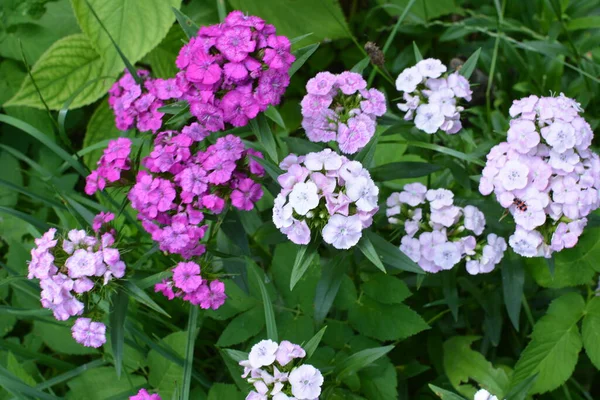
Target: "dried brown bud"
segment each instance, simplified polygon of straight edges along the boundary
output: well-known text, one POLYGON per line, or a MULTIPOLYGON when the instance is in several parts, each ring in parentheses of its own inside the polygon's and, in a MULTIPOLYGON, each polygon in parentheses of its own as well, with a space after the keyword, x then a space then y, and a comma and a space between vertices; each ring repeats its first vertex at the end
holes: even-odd
POLYGON ((464 63, 464 61, 462 59, 458 58, 453 58, 450 62, 450 68, 454 70, 459 71, 462 66, 464 63))
POLYGON ((370 58, 372 64, 382 68, 385 62, 385 58, 383 52, 379 48, 374 42, 367 42, 364 47, 365 50, 370 58))

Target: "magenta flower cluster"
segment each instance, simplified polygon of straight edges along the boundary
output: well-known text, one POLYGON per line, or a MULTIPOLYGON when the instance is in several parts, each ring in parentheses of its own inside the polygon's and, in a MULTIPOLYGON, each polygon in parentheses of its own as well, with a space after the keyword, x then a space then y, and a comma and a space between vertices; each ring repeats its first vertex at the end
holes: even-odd
POLYGON ((134 127, 143 132, 148 131, 157 132, 162 126, 162 118, 165 114, 157 110, 167 101, 179 99, 183 94, 178 85, 175 78, 167 79, 151 79, 147 70, 137 70, 137 76, 143 80, 143 86, 136 81, 129 71, 125 70, 124 75, 109 89, 109 104, 115 115, 115 123, 117 128, 124 131, 134 127))
POLYGON ((404 120, 414 120, 416 128, 431 135, 440 130, 450 134, 454 134, 460 131, 462 127, 459 113, 465 109, 457 104, 460 98, 470 102, 472 94, 468 80, 457 72, 443 75, 448 69, 440 60, 429 58, 418 62, 415 66, 407 68, 400 73, 396 81, 397 90, 403 92, 403 99, 406 103, 398 103, 398 108, 405 113, 404 120))
POLYGON ((276 35, 276 28, 258 17, 245 15, 240 11, 232 11, 221 24, 200 28, 198 35, 183 46, 175 63, 180 70, 177 76, 176 81, 184 99, 190 103, 190 111, 197 119, 202 129, 208 132, 224 130, 226 122, 237 127, 244 126, 270 105, 277 105, 290 82, 289 69, 295 59, 290 50, 291 44, 287 37, 276 35))
MULTIPOLYGON (((40 280, 41 294, 41 303, 44 308, 52 310, 54 316, 57 320, 64 321, 73 316, 83 315, 84 309, 83 297, 96 289, 106 285, 114 278, 122 278, 125 273, 125 264, 120 258, 119 250, 114 247, 114 237, 112 233, 106 232, 99 237, 89 235, 83 230, 73 230, 69 231, 66 238, 56 237, 56 229, 52 228, 40 238, 35 240, 36 247, 32 249, 28 276, 29 280, 36 278, 40 280)), ((100 347, 105 341, 105 326, 100 322, 93 322, 88 318, 78 318, 72 330, 73 336, 79 343, 89 347, 100 347)))
POLYGON ((482 236, 485 226, 485 216, 477 207, 469 205, 462 207, 454 205, 454 194, 448 189, 429 189, 421 183, 412 183, 404 186, 404 191, 393 193, 387 200, 387 213, 389 223, 402 225, 404 233, 401 239, 400 250, 420 266, 425 271, 433 273, 451 269, 464 259, 467 271, 472 275, 491 272, 502 259, 507 246, 504 239, 492 233, 484 240, 482 236))
POLYGON ((374 135, 376 128, 376 117, 382 116, 386 111, 386 102, 384 94, 376 89, 367 89, 367 83, 360 74, 346 71, 338 75, 327 72, 321 72, 307 82, 306 88, 308 93, 301 102, 302 110, 302 125, 310 141, 317 142, 324 142, 337 141, 340 151, 346 154, 354 154, 363 148, 374 135))
POLYGON ((378 209, 378 196, 379 190, 371 178, 369 173, 358 161, 351 161, 328 148, 320 152, 310 153, 304 156, 288 155, 279 166, 286 172, 278 177, 278 182, 283 188, 274 201, 273 220, 276 227, 294 243, 305 245, 311 241, 311 230, 320 231, 325 242, 339 249, 348 249, 357 244, 362 235, 362 230, 372 225, 372 218, 378 209))
POLYGON ((108 146, 97 163, 98 168, 90 173, 86 178, 85 193, 92 196, 95 192, 104 190, 106 186, 119 181, 122 177, 122 171, 130 170, 131 166, 129 157, 131 150, 131 140, 126 138, 117 138, 119 139, 109 141, 108 146))
POLYGON ((215 214, 221 213, 229 201, 233 207, 242 210, 251 210, 256 202, 262 197, 263 191, 256 179, 264 175, 264 170, 251 156, 262 157, 260 153, 250 149, 246 149, 240 138, 230 135, 222 137, 204 150, 199 149, 193 138, 186 134, 173 131, 163 131, 156 136, 153 150, 143 161, 143 165, 149 170, 139 170, 135 183, 128 195, 132 207, 139 212, 138 216, 146 230, 159 245, 161 250, 173 254, 178 254, 187 259, 204 254, 205 246, 200 243, 207 229, 207 225, 203 225, 205 211, 215 214))
POLYGON ((204 309, 217 309, 224 304, 226 298, 225 291, 225 285, 220 281, 215 279, 210 282, 202 277, 200 265, 191 261, 189 262, 179 262, 173 269, 173 275, 171 280, 164 280, 160 283, 155 285, 155 292, 160 292, 170 300, 172 300, 177 297, 196 305, 204 309))
POLYGON ((162 398, 158 395, 160 394, 151 394, 145 389, 140 389, 136 395, 132 396, 129 397, 129 400, 162 400, 162 398))
POLYGON ((280 343, 270 340, 262 340, 254 345, 248 355, 248 359, 240 361, 239 365, 244 368, 243 378, 253 385, 254 389, 247 395, 246 400, 284 400, 288 399, 307 400, 318 399, 321 393, 321 387, 324 381, 323 376, 319 370, 311 365, 301 363, 301 359, 307 356, 303 348, 286 340, 280 343))
POLYGON ((577 102, 561 94, 557 97, 542 97, 532 96, 515 101, 509 111, 512 118, 506 141, 492 148, 487 156, 487 162, 480 181, 479 190, 484 196, 494 192, 499 203, 511 213, 517 226, 515 232, 509 239, 509 243, 516 253, 526 257, 549 256, 554 252, 575 246, 587 222, 586 216, 600 207, 600 158, 589 149, 593 136, 590 126, 579 114, 582 110, 577 102))

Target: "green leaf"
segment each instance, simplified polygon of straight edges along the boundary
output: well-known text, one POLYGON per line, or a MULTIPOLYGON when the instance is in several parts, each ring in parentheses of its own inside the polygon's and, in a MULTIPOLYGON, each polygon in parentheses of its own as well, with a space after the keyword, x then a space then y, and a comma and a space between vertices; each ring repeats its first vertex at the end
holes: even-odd
POLYGON ((431 384, 428 384, 429 387, 440 399, 445 400, 465 400, 465 398, 454 393, 443 389, 438 387, 431 384))
POLYGON ((316 240, 305 246, 298 246, 298 251, 297 251, 295 260, 292 268, 292 272, 290 280, 290 290, 293 290, 296 285, 306 272, 308 268, 318 254, 317 250, 319 242, 316 240))
POLYGON ((105 62, 108 73, 113 74, 122 70, 125 66, 121 57, 109 37, 93 14, 86 2, 91 6, 129 62, 133 65, 160 43, 175 20, 175 16, 172 11, 172 7, 179 8, 182 0, 129 0, 125 2, 118 0, 71 0, 79 24, 82 30, 89 39, 92 46, 105 62))
POLYGON ((306 360, 310 359, 318 347, 327 328, 327 326, 325 326, 320 330, 310 339, 302 346, 306 353, 306 357, 305 360, 306 360))
POLYGON ((279 126, 285 130, 286 128, 285 124, 281 115, 277 109, 278 108, 272 107, 274 106, 270 106, 264 111, 264 115, 270 119, 274 122, 279 126))
MULTIPOLYGON (((87 148, 100 142, 109 139, 115 139, 122 135, 122 132, 115 127, 115 118, 112 110, 109 106, 108 101, 101 101, 90 118, 87 127, 82 147, 87 148)), ((103 149, 97 149, 82 156, 85 163, 90 169, 95 169, 97 161, 99 160, 103 153, 103 149)))
POLYGON ((278 158, 276 145, 274 137, 267 120, 265 116, 261 114, 256 118, 250 121, 250 125, 254 134, 258 139, 264 150, 265 150, 271 161, 278 163, 278 158))
POLYGON ((443 346, 443 358, 444 368, 449 380, 455 389, 460 393, 471 398, 478 389, 469 384, 463 385, 471 380, 476 382, 482 387, 495 395, 499 398, 503 398, 508 389, 509 383, 509 378, 504 370, 499 368, 494 368, 492 364, 486 360, 484 356, 480 353, 471 349, 472 342, 478 341, 479 337, 473 336, 455 336, 445 342, 443 346))
POLYGON ((429 329, 429 325, 414 311, 404 304, 385 304, 379 303, 369 297, 364 296, 348 310, 348 320, 351 326, 363 335, 379 340, 403 340, 424 330, 429 329))
POLYGON ((413 41, 413 49, 415 60, 417 63, 422 60, 423 60, 423 57, 416 43, 416 42, 413 41))
POLYGON ((253 159, 263 167, 268 175, 275 181, 277 181, 277 179, 283 172, 277 165, 270 161, 265 159, 253 156, 252 157, 253 159))
POLYGON ((575 18, 567 22, 566 26, 568 30, 572 31, 576 30, 593 29, 600 29, 600 16, 590 16, 575 18))
POLYGON ((131 281, 125 281, 124 287, 131 297, 150 308, 159 313, 169 318, 171 316, 157 304, 150 296, 137 286, 131 281))
POLYGON ((273 307, 269 294, 267 290, 264 282, 256 264, 249 258, 247 258, 247 263, 248 267, 251 271, 256 281, 259 286, 264 307, 264 316, 268 338, 274 341, 278 341, 278 336, 277 329, 273 307))
MULTIPOLYGON (((170 398, 177 388, 179 388, 183 379, 183 367, 166 358, 156 350, 151 350, 148 355, 148 365, 149 369, 148 382, 152 387, 157 389, 162 398, 170 398)), ((187 338, 186 332, 177 332, 169 335, 162 339, 158 344, 168 346, 181 358, 185 357, 187 338)))
MULTIPOLYGON (((454 0, 417 0, 411 9, 409 14, 412 21, 423 22, 433 20, 441 16, 456 13, 460 13, 460 9, 454 0)), ((385 9, 390 14, 396 16, 402 14, 410 2, 410 0, 378 0, 378 3, 383 4, 389 4, 396 7, 391 7, 385 9)))
POLYGON ((452 314, 454 321, 458 322, 459 310, 459 297, 457 285, 456 280, 456 270, 442 271, 442 273, 438 275, 442 280, 442 289, 446 303, 452 314))
POLYGON ((467 60, 462 66, 459 72, 459 73, 467 79, 469 79, 474 71, 477 65, 478 60, 481 52, 481 48, 478 48, 467 60))
POLYGON ((146 380, 141 375, 129 375, 127 379, 115 380, 114 368, 109 367, 102 367, 89 370, 66 383, 70 389, 66 398, 68 400, 77 400, 81 399, 92 400, 105 400, 117 396, 121 396, 121 398, 126 398, 137 393, 138 389, 146 384, 146 380))
POLYGON ((124 325, 127 314, 128 304, 129 298, 126 292, 121 287, 113 297, 110 314, 110 326, 111 344, 113 356, 117 377, 120 378, 122 368, 124 344, 124 325))
POLYGON ((506 309, 512 324, 517 331, 519 331, 519 322, 522 303, 523 291, 525 276, 524 264, 522 263, 521 258, 512 257, 508 254, 506 254, 501 268, 504 302, 506 309))
POLYGON ((321 277, 317 284, 314 302, 314 316, 315 322, 319 325, 323 322, 329 311, 337 295, 344 275, 349 267, 349 263, 346 262, 347 252, 343 252, 339 254, 332 260, 323 269, 321 277))
POLYGON ((231 321, 223 331, 216 344, 218 346, 225 347, 237 344, 245 341, 256 335, 264 328, 265 324, 264 311, 259 307, 255 307, 241 314, 240 314, 233 319, 231 321))
POLYGON ((191 382, 194 354, 194 346, 197 333, 198 317, 198 307, 190 303, 190 307, 188 319, 187 336, 185 353, 184 364, 183 378, 181 386, 181 400, 189 400, 190 396, 191 382))
POLYGON ((371 168, 373 165, 376 150, 379 138, 379 131, 377 131, 373 137, 364 148, 362 148, 358 154, 354 157, 354 160, 359 162, 366 168, 371 168))
POLYGON ((378 182, 399 179, 415 178, 429 175, 434 172, 438 171, 443 168, 438 165, 421 162, 394 162, 373 168, 370 172, 373 179, 378 182))
MULTIPOLYGON (((40 58, 33 67, 31 72, 44 99, 50 108, 57 110, 81 87, 91 80, 111 74, 105 67, 104 63, 100 56, 92 47, 88 39, 82 34, 75 34, 66 37, 53 44, 40 58)), ((37 91, 29 76, 26 76, 23 81, 19 90, 4 106, 28 106, 38 108, 44 108, 37 91)), ((89 85, 71 102, 71 108, 75 108, 92 103, 102 96, 113 82, 112 78, 106 78, 89 85)))
POLYGON ((358 247, 365 257, 374 265, 380 270, 385 273, 387 272, 383 264, 379 255, 378 254, 369 238, 365 235, 359 240, 358 247))
POLYGON ((290 68, 289 73, 290 78, 295 74, 314 53, 319 47, 319 43, 315 43, 299 49, 293 52, 296 58, 296 59, 293 63, 290 68))
POLYGON ((600 297, 593 297, 591 301, 587 304, 582 326, 582 332, 583 342, 586 353, 597 369, 600 369, 600 297))
POLYGON ((370 61, 370 57, 368 56, 367 56, 364 58, 351 68, 350 72, 355 72, 361 74, 362 74, 365 68, 369 65, 370 61))
MULTIPOLYGON (((17 376, 7 369, 1 366, 0 367, 0 386, 20 398, 29 398, 30 396, 36 399, 47 400, 55 400, 60 398, 50 395, 33 388, 17 376)), ((15 357, 11 353, 9 357, 15 357)))
POLYGON ((528 398, 528 394, 537 379, 537 374, 530 377, 518 384, 514 387, 506 394, 506 398, 512 400, 525 400, 528 398))
POLYGON ((538 378, 532 389, 531 393, 541 393, 556 389, 566 381, 572 374, 578 359, 579 353, 582 347, 582 341, 577 324, 583 315, 585 306, 583 298, 578 293, 568 293, 553 301, 550 305, 547 313, 536 324, 533 331, 532 339, 523 352, 515 367, 511 385, 515 386, 533 375, 538 374, 538 378))
POLYGON ((256 15, 276 26, 278 35, 284 35, 291 38, 306 34, 312 31, 312 35, 301 41, 305 43, 310 43, 349 37, 349 30, 342 9, 337 1, 329 0, 304 0, 300 2, 293 0, 230 0, 229 2, 233 9, 240 10, 251 15, 256 15))
POLYGON ((208 394, 208 400, 225 400, 223 399, 232 400, 243 400, 244 396, 237 389, 234 385, 225 384, 219 383, 215 383, 211 388, 208 394))
POLYGON ((362 233, 369 238, 378 254, 381 258, 384 264, 385 264, 392 268, 420 274, 424 274, 424 271, 398 248, 373 232, 368 230, 362 233))
POLYGON ((362 284, 361 287, 362 291, 373 299, 381 303, 388 304, 399 304, 411 295, 411 293, 407 285, 402 280, 392 276, 386 276, 379 274, 375 274, 369 278, 369 280, 362 284))
POLYGON ((171 8, 176 18, 178 23, 185 34, 189 38, 195 37, 197 35, 199 28, 192 19, 185 15, 181 11, 174 7, 171 8))
POLYGON ((340 381, 349 376, 368 366, 391 351, 394 347, 394 345, 389 345, 389 346, 367 349, 354 353, 339 364, 336 368, 337 373, 336 380, 340 381))
MULTIPOLYGON (((96 354, 99 352, 95 349, 82 346, 72 338, 70 327, 38 321, 33 321, 34 326, 33 331, 34 335, 39 336, 48 347, 55 352, 70 355, 79 355, 96 354)), ((114 369, 111 368, 112 372, 114 379, 114 369)))

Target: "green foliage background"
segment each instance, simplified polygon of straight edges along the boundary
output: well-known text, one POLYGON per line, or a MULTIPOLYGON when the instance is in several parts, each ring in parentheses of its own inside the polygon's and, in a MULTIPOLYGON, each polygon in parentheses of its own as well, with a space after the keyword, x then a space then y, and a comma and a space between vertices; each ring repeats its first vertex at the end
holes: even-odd
MULTIPOLYGON (((220 262, 235 278, 227 282, 228 302, 218 311, 199 311, 153 294, 152 287, 172 264, 132 222, 125 228, 123 249, 131 276, 103 307, 109 312, 110 342, 99 350, 85 348, 72 341, 68 325, 54 320, 40 305, 38 285, 25 279, 32 240, 51 225, 65 229, 88 225, 95 212, 117 207, 125 195, 115 190, 108 197, 88 198, 82 194, 83 177, 94 165, 108 139, 127 134, 115 129, 105 93, 123 70, 124 63, 84 0, 4 0, 0 5, 0 255, 0 399, 123 399, 144 387, 158 390, 163 399, 243 399, 248 389, 236 361, 258 340, 275 335, 296 343, 320 343, 309 361, 326 374, 325 399, 469 399, 480 386, 505 399, 600 399, 600 298, 594 296, 600 269, 600 227, 595 214, 576 248, 556 254, 552 262, 522 259, 508 253, 500 268, 486 276, 470 276, 460 268, 436 275, 419 275, 397 248, 399 239, 381 217, 358 249, 340 254, 327 249, 296 259, 303 250, 287 242, 270 221, 273 195, 267 194, 255 211, 230 215, 211 244, 222 256, 220 262)), ((199 25, 218 23, 229 10, 238 9, 263 17, 289 38, 303 37, 292 46, 302 65, 294 75, 283 104, 258 121, 259 129, 241 129, 236 133, 257 141, 274 160, 292 152, 303 153, 321 148, 303 139, 299 104, 306 81, 320 71, 358 70, 388 96, 391 112, 380 121, 377 139, 360 156, 381 186, 380 201, 405 183, 416 180, 453 189, 461 203, 478 205, 486 214, 488 226, 507 237, 513 227, 499 220, 502 211, 491 199, 479 196, 476 185, 486 151, 506 137, 508 108, 514 98, 563 92, 581 103, 594 130, 599 124, 600 28, 600 0, 127 0, 88 0, 130 63, 151 69, 155 77, 169 77, 176 72, 174 61, 185 37, 171 8, 177 8, 199 25), (433 146, 394 111, 396 93, 392 80, 403 68, 414 64, 418 53, 454 64, 463 62, 481 48, 471 79, 475 93, 463 131, 433 146), (363 47, 370 40, 385 50, 385 67, 376 70, 363 47)))

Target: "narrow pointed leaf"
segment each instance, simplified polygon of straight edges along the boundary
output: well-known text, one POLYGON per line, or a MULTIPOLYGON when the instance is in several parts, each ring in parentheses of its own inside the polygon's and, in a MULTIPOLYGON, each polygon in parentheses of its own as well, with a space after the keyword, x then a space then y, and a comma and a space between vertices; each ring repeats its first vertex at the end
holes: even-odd
POLYGON ((187 16, 175 7, 172 7, 172 10, 176 18, 178 23, 187 37, 191 39, 197 35, 199 28, 192 19, 187 16))
POLYGON ((124 326, 127 313, 129 297, 125 291, 121 287, 113 297, 113 301, 110 312, 110 324, 111 344, 116 373, 118 378, 121 376, 122 368, 124 345, 124 326))
POLYGON ((290 78, 297 72, 319 47, 319 43, 315 43, 308 46, 299 49, 293 52, 296 57, 296 59, 290 68, 289 73, 290 78))
POLYGON ((315 240, 308 245, 304 246, 299 246, 294 263, 292 269, 291 277, 290 282, 290 290, 293 290, 296 285, 305 273, 317 254, 319 242, 315 240))
POLYGON ((369 238, 374 247, 384 264, 392 268, 420 274, 424 274, 424 271, 397 247, 388 242, 380 236, 370 231, 366 231, 362 233, 369 238))
POLYGON ((467 79, 469 79, 476 68, 480 53, 481 53, 481 48, 478 48, 467 60, 462 66, 459 72, 459 73, 467 79))
POLYGON ((314 303, 314 318, 317 325, 322 324, 330 309, 340 288, 342 277, 346 272, 349 267, 348 263, 346 262, 347 252, 342 252, 336 256, 322 272, 320 280, 317 284, 314 303))
POLYGON ((423 60, 423 57, 416 43, 416 42, 413 41, 413 50, 416 62, 418 63, 419 61, 423 60))
POLYGON ((181 389, 181 400, 189 400, 190 398, 191 380, 193 367, 194 351, 195 341, 197 332, 198 317, 199 311, 197 306, 190 304, 190 308, 188 320, 187 334, 187 338, 184 363, 183 379, 181 389))
POLYGON ((267 334, 268 338, 274 341, 278 341, 278 336, 277 329, 273 307, 271 300, 261 275, 258 270, 258 266, 249 258, 246 258, 248 267, 252 271, 252 275, 256 280, 259 286, 264 306, 265 319, 267 334))
POLYGON ((305 360, 306 360, 310 359, 318 347, 327 328, 327 326, 325 326, 319 330, 306 344, 302 346, 306 353, 306 357, 305 360))
POLYGON ((340 381, 354 373, 368 366, 380 358, 384 356, 394 348, 393 344, 388 346, 368 349, 363 350, 351 355, 343 361, 339 365, 336 369, 337 372, 335 380, 340 381))
POLYGON ((358 247, 365 257, 379 269, 383 272, 387 274, 385 267, 382 262, 380 257, 374 247, 368 236, 364 235, 360 240, 358 244, 358 247))

